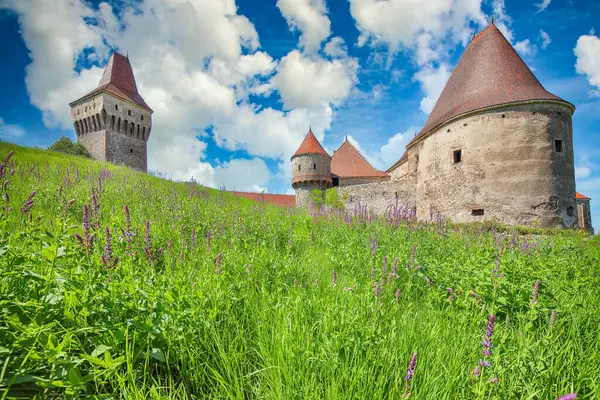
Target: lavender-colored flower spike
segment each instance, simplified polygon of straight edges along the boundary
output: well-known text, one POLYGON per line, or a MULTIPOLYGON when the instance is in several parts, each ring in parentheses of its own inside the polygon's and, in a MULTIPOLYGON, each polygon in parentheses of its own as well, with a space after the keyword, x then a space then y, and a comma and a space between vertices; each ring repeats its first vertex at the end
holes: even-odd
POLYGON ((106 226, 106 231, 105 254, 101 257, 102 263, 105 268, 112 268, 116 267, 118 262, 118 257, 113 259, 112 252, 112 247, 111 242, 112 240, 109 228, 106 226))
POLYGON ((337 278, 337 274, 335 270, 333 270, 332 275, 332 286, 336 287, 337 278))
POLYGON ((454 292, 452 288, 449 287, 445 289, 449 292, 449 300, 452 301, 454 300, 454 292))
POLYGON ((480 375, 480 370, 478 365, 476 365, 473 372, 475 378, 478 378, 480 375))
POLYGON ((532 299, 532 304, 537 304, 538 300, 538 296, 540 281, 541 280, 537 279, 534 284, 533 288, 532 299))
POLYGON ((370 275, 371 280, 372 282, 375 278, 375 269, 373 268, 372 267, 370 275))
POLYGON ((395 293, 395 298, 396 302, 399 302, 399 298, 401 293, 401 291, 399 288, 395 293))
POLYGON ((407 374, 405 377, 406 385, 406 389, 408 390, 412 381, 416 365, 417 359, 417 354, 418 353, 414 352, 411 359, 407 370, 407 374))
POLYGON ((415 245, 414 244, 411 253, 410 264, 413 265, 414 265, 415 258, 416 254, 417 246, 415 245))
POLYGON ((392 274, 395 276, 397 276, 397 268, 398 258, 395 258, 393 262, 392 269, 392 274))
POLYGON ((211 245, 211 232, 209 229, 206 236, 207 249, 209 252, 211 248, 210 243, 211 245))
POLYGON ((577 399, 577 393, 569 393, 571 394, 566 394, 556 398, 555 400, 573 400, 577 399))

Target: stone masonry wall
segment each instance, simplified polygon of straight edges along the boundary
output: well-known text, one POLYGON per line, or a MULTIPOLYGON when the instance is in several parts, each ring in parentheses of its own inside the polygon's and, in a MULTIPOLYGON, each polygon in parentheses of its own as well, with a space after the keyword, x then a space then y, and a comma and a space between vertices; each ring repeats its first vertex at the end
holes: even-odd
POLYGON ((577 205, 578 225, 580 229, 584 229, 592 233, 594 232, 592 224, 591 216, 590 201, 586 199, 576 199, 577 205))
POLYGON ((385 214, 389 207, 396 204, 396 194, 398 197, 398 204, 415 211, 415 196, 410 183, 404 180, 397 181, 392 181, 371 183, 359 185, 339 187, 338 192, 340 196, 349 195, 345 205, 347 211, 353 211, 357 205, 366 205, 369 210, 376 214, 385 214))
POLYGON ((293 185, 296 191, 296 205, 303 207, 310 207, 310 193, 315 189, 319 189, 324 190, 331 186, 331 159, 323 154, 304 154, 295 157, 291 160, 292 168, 292 179, 293 185))
POLYGON ((467 222, 485 219, 496 219, 508 224, 525 225, 539 225, 545 227, 570 227, 577 224, 575 193, 571 112, 569 108, 561 104, 538 103, 512 106, 483 112, 463 118, 446 125, 409 149, 409 177, 416 174, 416 191, 417 217, 422 220, 429 217, 430 207, 457 222, 467 222), (454 162, 454 153, 459 149, 462 154, 460 162, 454 162), (557 140, 563 141, 558 144, 562 152, 557 152, 557 140))
POLYGON ((94 159, 120 164, 139 170, 146 171, 147 167, 147 143, 151 129, 151 112, 134 104, 106 93, 99 93, 72 106, 72 116, 74 123, 74 128, 79 142, 86 147, 94 159))
POLYGON ((349 186, 354 185, 360 185, 372 183, 382 182, 389 181, 389 178, 382 179, 382 178, 375 177, 373 178, 340 178, 339 181, 339 187, 349 186))

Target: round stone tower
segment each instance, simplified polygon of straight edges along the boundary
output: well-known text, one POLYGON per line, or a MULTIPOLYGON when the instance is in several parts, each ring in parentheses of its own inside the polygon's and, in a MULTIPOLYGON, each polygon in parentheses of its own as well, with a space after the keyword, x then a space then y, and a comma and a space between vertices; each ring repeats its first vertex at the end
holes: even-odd
POLYGON ((303 207, 312 207, 310 197, 311 192, 316 189, 323 191, 332 186, 331 165, 331 158, 323 148, 310 129, 299 148, 291 158, 292 170, 292 185, 296 192, 296 205, 303 207))

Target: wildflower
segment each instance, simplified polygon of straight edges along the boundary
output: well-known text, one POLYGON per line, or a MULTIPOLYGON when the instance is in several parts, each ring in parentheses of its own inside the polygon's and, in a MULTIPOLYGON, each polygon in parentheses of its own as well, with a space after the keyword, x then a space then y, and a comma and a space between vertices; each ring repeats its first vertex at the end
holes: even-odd
POLYGON ((59 185, 58 193, 58 197, 60 198, 62 194, 62 185, 59 185))
POLYGON ((99 218, 98 213, 99 206, 97 197, 93 187, 92 186, 91 193, 91 202, 92 222, 92 227, 94 228, 100 225, 98 223, 99 218))
POLYGON ((449 287, 445 289, 449 292, 450 295, 449 298, 449 302, 450 301, 452 302, 454 299, 454 292, 452 288, 449 287))
POLYGON ((111 236, 110 231, 108 227, 106 227, 106 231, 105 254, 101 257, 102 265, 106 268, 115 268, 118 262, 118 257, 113 259, 112 255, 111 236))
POLYGON ((478 378, 480 375, 480 370, 478 365, 476 365, 473 372, 475 378, 478 378))
POLYGON ((483 303, 478 294, 472 291, 468 293, 470 294, 469 295, 473 296, 481 306, 482 302, 483 303))
MULTIPOLYGON (((487 327, 486 334, 482 343, 483 349, 482 348, 483 359, 479 360, 479 364, 482 368, 486 368, 490 366, 490 361, 489 363, 488 358, 491 354, 492 342, 492 338, 495 322, 495 315, 491 314, 489 318, 487 327)), ((475 371, 478 372, 480 371, 477 365, 475 371)), ((479 374, 475 374, 476 378, 479 374)))
POLYGON ((382 287, 378 284, 375 285, 374 293, 376 298, 379 299, 380 295, 381 295, 382 287))
POLYGON ((538 298, 539 286, 540 282, 539 279, 537 279, 534 284, 533 288, 532 299, 531 303, 533 305, 537 304, 538 298))
POLYGON ((427 277, 423 278, 425 279, 426 283, 430 286, 434 285, 433 284, 431 280, 427 277))
POLYGON ((167 249, 168 253, 171 253, 172 245, 172 239, 169 239, 168 242, 167 249))
POLYGON ((416 245, 413 245, 411 253, 410 264, 413 265, 414 265, 416 253, 417 247, 416 245))
POLYGON ((66 204, 66 208, 68 209, 75 203, 75 199, 71 199, 69 200, 68 200, 66 204))
POLYGON ((372 282, 375 278, 375 270, 373 267, 371 270, 370 277, 370 278, 372 282))
POLYGON ((37 191, 32 191, 24 203, 21 208, 21 212, 24 213, 26 213, 33 207, 34 203, 33 198, 35 196, 36 192, 37 191))
POLYGON ((145 240, 144 238, 145 243, 144 252, 149 262, 154 266, 157 259, 162 255, 163 249, 161 248, 155 251, 152 246, 152 242, 150 232, 150 222, 151 221, 147 220, 145 226, 145 240))
POLYGON ((343 289, 345 290, 343 291, 347 291, 348 292, 353 290, 353 287, 347 287, 343 289))
POLYGON ((77 233, 75 235, 79 242, 85 249, 88 254, 92 250, 94 238, 94 235, 90 233, 89 217, 89 213, 88 206, 84 204, 83 209, 82 223, 83 237, 77 233))
POLYGON ((499 379, 496 377, 492 378, 490 378, 489 381, 489 383, 493 383, 494 384, 499 382, 499 379))
POLYGON ((577 399, 577 393, 569 393, 571 394, 566 394, 556 398, 555 400, 573 400, 577 399))
POLYGON ((392 269, 392 274, 395 276, 397 276, 397 268, 398 258, 395 258, 393 262, 392 269))
POLYGON ((210 248, 211 236, 211 232, 209 229, 206 236, 206 240, 207 246, 208 251, 210 251, 211 247, 210 248))
POLYGON ((192 228, 191 239, 192 252, 195 249, 196 245, 196 232, 195 228, 192 228))
POLYGON ((222 253, 218 253, 217 257, 215 262, 217 266, 217 274, 220 275, 222 274, 221 267, 222 253))
POLYGON ((382 277, 385 277, 387 273, 387 257, 385 256, 384 255, 382 269, 382 274, 381 272, 382 277))
POLYGON ((397 303, 399 302, 399 298, 401 293, 401 291, 399 288, 395 293, 395 299, 397 303))
POLYGON ((332 286, 334 287, 336 286, 337 278, 337 274, 335 270, 333 270, 332 275, 332 286))
POLYGON ((411 383, 413 378, 414 372, 416 366, 417 358, 417 354, 418 353, 414 352, 410 361, 407 371, 407 375, 405 376, 406 386, 406 388, 407 392, 410 388, 411 383))

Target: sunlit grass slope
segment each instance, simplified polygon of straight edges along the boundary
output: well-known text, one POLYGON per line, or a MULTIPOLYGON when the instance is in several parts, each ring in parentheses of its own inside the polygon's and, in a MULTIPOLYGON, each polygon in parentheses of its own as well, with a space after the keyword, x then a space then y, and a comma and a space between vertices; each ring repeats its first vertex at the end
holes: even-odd
POLYGON ((0 398, 80 398, 311 399, 399 399, 409 397, 416 399, 550 399, 576 391, 580 399, 600 399, 600 240, 573 234, 523 237, 472 227, 452 228, 441 222, 421 223, 403 220, 398 212, 380 220, 359 215, 311 214, 254 203, 190 183, 175 183, 117 167, 39 150, 0 143, 0 160, 14 150, 2 172, 0 198, 0 398))

